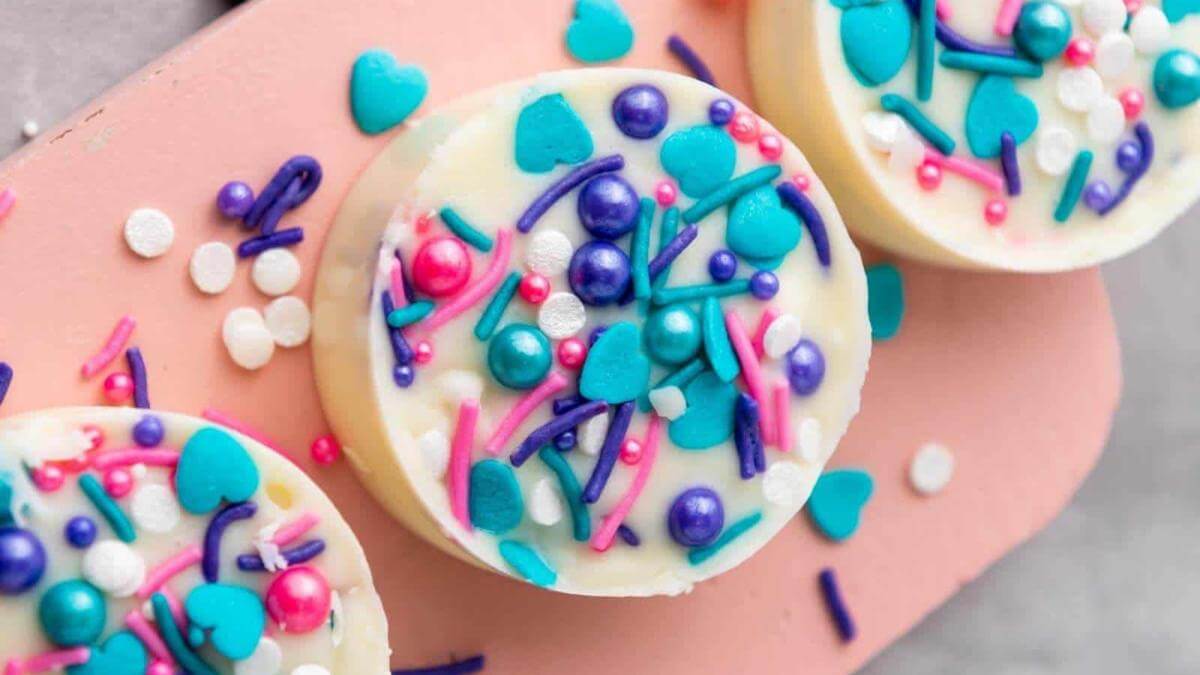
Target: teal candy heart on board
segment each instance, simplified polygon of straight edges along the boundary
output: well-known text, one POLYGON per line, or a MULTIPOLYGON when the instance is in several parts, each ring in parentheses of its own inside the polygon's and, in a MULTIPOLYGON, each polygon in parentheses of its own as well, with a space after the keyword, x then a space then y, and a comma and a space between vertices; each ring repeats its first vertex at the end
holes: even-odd
POLYGON ((503 534, 517 527, 521 522, 524 512, 522 493, 512 468, 506 463, 493 459, 485 459, 475 464, 471 469, 469 479, 469 512, 471 524, 482 530, 495 534, 503 534))
POLYGON ((735 404, 739 393, 732 383, 722 382, 713 371, 705 371, 692 380, 684 389, 687 408, 683 414, 670 423, 668 433, 670 439, 679 448, 691 450, 704 450, 715 446, 729 439, 734 429, 735 404))
POLYGON ((731 209, 726 234, 726 244, 734 252, 750 261, 770 262, 786 255, 799 243, 802 233, 802 223, 793 212, 784 208, 773 186, 768 185, 759 188, 739 198, 731 209))
POLYGON ((628 53, 634 42, 634 30, 624 12, 615 0, 577 0, 575 7, 575 18, 569 25, 565 35, 565 40, 568 51, 574 58, 587 63, 598 63, 617 59, 628 53))
POLYGON ((676 131, 665 140, 660 150, 660 162, 666 172, 678 181, 681 190, 690 197, 699 198, 705 196, 730 179, 736 165, 736 148, 730 136, 719 128, 709 125, 702 125, 676 131))
POLYGON ((192 626, 208 632, 208 640, 217 652, 232 660, 246 659, 254 652, 265 630, 266 616, 263 604, 257 594, 243 587, 217 583, 209 583, 197 587, 190 592, 185 602, 185 611, 192 626))
POLYGON ((873 339, 882 341, 893 338, 900 328, 905 310, 905 301, 902 278, 898 269, 892 264, 882 264, 869 267, 866 271, 868 290, 868 313, 873 339))
POLYGON ((246 450, 238 440, 223 430, 213 427, 205 427, 196 432, 187 442, 182 450, 175 474, 175 486, 180 503, 187 512, 194 514, 206 514, 219 506, 223 499, 230 502, 239 502, 247 500, 257 491, 259 483, 259 471, 246 450))
POLYGON ((845 7, 840 22, 840 32, 844 58, 852 73, 864 86, 873 87, 889 82, 903 68, 911 48, 913 29, 913 18, 902 0, 888 0, 879 4, 845 7))
POLYGON ((70 675, 143 675, 149 664, 148 654, 141 641, 132 632, 123 630, 113 634, 101 645, 92 647, 89 659, 86 663, 68 667, 66 672, 70 675))
POLYGON ((864 471, 855 469, 838 469, 822 474, 815 485, 806 507, 812 522, 824 536, 836 542, 844 541, 855 533, 859 525, 861 510, 868 502, 873 492, 873 481, 870 475, 864 471))
POLYGON ((575 164, 586 160, 593 153, 593 143, 589 130, 561 94, 548 94, 525 106, 518 115, 515 136, 515 159, 520 169, 529 173, 544 173, 552 170, 558 163, 575 164))
POLYGON ((1194 14, 1200 14, 1200 0, 1163 0, 1162 5, 1162 10, 1169 22, 1173 24, 1181 21, 1189 15, 1194 14))
POLYGON ((419 67, 411 65, 399 65, 392 54, 383 49, 370 49, 360 54, 353 65, 350 88, 350 99, 352 114, 356 123, 365 134, 378 134, 386 131, 406 120, 427 96, 428 86, 426 75, 419 67))
POLYGON ((1012 133, 1018 145, 1027 140, 1035 131, 1039 122, 1039 112, 1033 101, 1017 92, 1012 78, 995 75, 989 75, 980 79, 973 92, 967 108, 965 127, 968 143, 974 155, 980 158, 994 158, 999 156, 1001 151, 1000 137, 1006 131, 1012 133))
POLYGON ((602 400, 611 404, 618 404, 638 398, 647 389, 651 370, 650 361, 643 351, 639 327, 629 322, 620 322, 609 327, 599 337, 588 352, 580 377, 580 394, 591 400, 602 400))

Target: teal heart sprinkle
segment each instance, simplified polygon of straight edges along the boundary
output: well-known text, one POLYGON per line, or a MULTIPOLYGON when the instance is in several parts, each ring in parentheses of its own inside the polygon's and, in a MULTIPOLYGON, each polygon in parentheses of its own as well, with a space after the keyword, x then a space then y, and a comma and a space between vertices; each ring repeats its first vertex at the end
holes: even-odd
POLYGON ((913 18, 902 0, 888 0, 878 4, 847 7, 841 17, 840 32, 844 58, 853 75, 863 86, 872 87, 886 83, 898 74, 908 57, 912 44, 913 18))
POLYGON ((1163 0, 1162 5, 1162 10, 1169 22, 1173 24, 1181 21, 1189 15, 1194 14, 1200 14, 1200 0, 1163 0))
POLYGON ((1017 92, 1013 79, 1005 76, 987 75, 980 79, 974 90, 967 107, 965 126, 967 140, 973 154, 980 158, 994 158, 999 156, 1001 151, 1000 137, 1006 131, 1012 133, 1018 145, 1030 138, 1039 124, 1039 112, 1033 101, 1017 92))
POLYGON ((469 479, 469 511, 471 523, 477 528, 495 534, 503 534, 517 527, 521 522, 524 512, 524 506, 521 491, 513 470, 508 464, 494 459, 483 459, 471 468, 469 479))
POLYGON ((556 573, 541 557, 535 550, 528 545, 514 540, 504 540, 499 543, 499 551, 504 560, 522 577, 531 583, 543 587, 552 586, 556 581, 557 577, 556 573))
POLYGON ((373 135, 387 131, 407 119, 420 105, 427 95, 428 85, 426 76, 422 69, 413 65, 399 65, 392 54, 382 49, 371 49, 361 53, 355 61, 351 72, 350 95, 351 111, 357 125, 364 133, 373 135))
POLYGON ((219 654, 235 661, 248 658, 255 650, 265 630, 266 618, 264 606, 258 595, 250 590, 239 586, 217 583, 208 583, 196 587, 189 594, 185 602, 185 611, 193 629, 197 628, 208 632, 208 640, 219 654))
POLYGON ((687 450, 704 450, 715 446, 729 439, 733 432, 735 404, 739 392, 734 385, 723 381, 711 371, 705 371, 691 380, 684 390, 687 407, 683 415, 671 422, 668 429, 669 438, 679 448, 687 450))
POLYGON ((901 325, 905 310, 905 300, 902 277, 898 268, 891 264, 881 264, 867 268, 866 273, 868 289, 868 313, 873 339, 879 341, 891 339, 896 335, 901 325))
POLYGON ((190 513, 198 515, 209 513, 220 505, 223 499, 232 502, 245 501, 254 495, 259 485, 259 471, 247 451, 238 440, 228 433, 215 427, 205 427, 196 432, 185 444, 176 469, 175 484, 180 504, 190 513))
POLYGON ((66 671, 70 675, 143 675, 149 664, 148 654, 140 640, 130 631, 123 630, 115 633, 100 645, 92 647, 88 661, 84 664, 69 666, 66 671))
POLYGON ((649 382, 651 367, 650 361, 643 351, 639 327, 629 322, 620 322, 609 327, 600 336, 588 352, 580 377, 580 394, 591 400, 602 400, 611 404, 617 404, 636 399, 645 391, 649 382))
POLYGON ((732 175, 736 164, 736 147, 730 136, 721 129, 710 125, 700 125, 676 131, 665 140, 660 150, 660 162, 667 173, 677 180, 682 191, 689 196, 697 199, 705 196, 726 183, 732 175))
POLYGON ((807 505, 807 511, 813 523, 823 535, 835 542, 841 542, 853 535, 859 526, 861 510, 868 502, 873 492, 873 480, 866 471, 855 469, 840 469, 827 472, 820 476, 814 488, 807 505))
POLYGON ((589 130, 567 101, 562 94, 548 94, 526 105, 519 114, 515 134, 515 160, 521 170, 530 173, 543 173, 551 171, 558 163, 577 164, 589 158, 595 149, 589 130))
POLYGON ((775 189, 768 185, 759 188, 739 198, 731 209, 726 234, 726 244, 732 251, 748 260, 759 261, 769 261, 783 257, 797 246, 802 237, 802 223, 793 212, 784 208, 775 189))
POLYGON ((634 42, 634 29, 621 7, 615 0, 577 0, 575 4, 574 20, 569 24, 565 36, 566 47, 571 55, 578 60, 587 63, 600 63, 620 58, 629 52, 634 42))

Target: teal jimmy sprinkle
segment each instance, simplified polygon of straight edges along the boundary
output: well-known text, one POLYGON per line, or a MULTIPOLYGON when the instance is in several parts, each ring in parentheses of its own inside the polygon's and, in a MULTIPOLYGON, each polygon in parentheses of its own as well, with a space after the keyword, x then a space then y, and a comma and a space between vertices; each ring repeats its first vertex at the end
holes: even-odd
POLYGON ((922 101, 929 101, 932 95, 934 70, 935 40, 937 23, 936 8, 936 0, 919 0, 917 56, 917 98, 922 101))
POLYGON ((1018 58, 1013 58, 969 52, 948 50, 941 53, 939 61, 942 66, 951 69, 1035 79, 1043 77, 1044 69, 1041 64, 1018 58))
POLYGON ((387 315, 387 321, 388 325, 394 328, 402 328, 410 325, 422 320, 432 312, 434 308, 434 304, 429 301, 418 301, 401 308, 395 309, 387 315))
POLYGON ((569 506, 572 519, 573 531, 573 536, 576 541, 584 542, 588 541, 591 535, 590 520, 586 504, 582 501, 582 488, 577 478, 564 457, 552 447, 548 445, 541 448, 538 453, 539 458, 556 475, 561 490, 569 506))
POLYGON ((632 256, 634 296, 639 300, 648 299, 651 294, 651 280, 648 266, 651 229, 655 208, 655 201, 644 196, 640 201, 640 213, 634 234, 632 245, 632 256))
POLYGON ((1054 215, 1055 220, 1060 223, 1065 223, 1070 217, 1080 200, 1094 157, 1091 151, 1084 150, 1080 152, 1075 159, 1054 215))
POLYGON ((513 271, 508 275, 495 293, 482 313, 474 328, 474 336, 481 341, 485 341, 491 338, 505 310, 516 293, 522 276, 519 272, 513 271))
POLYGON ((194 675, 216 675, 218 673, 189 648, 176 622, 168 602, 162 593, 156 593, 150 598, 156 623, 170 653, 185 671, 194 675))
POLYGON ((450 207, 446 206, 439 211, 439 215, 450 231, 469 245, 482 252, 491 252, 493 245, 492 239, 471 225, 450 207))
POLYGON ((716 541, 708 546, 693 549, 688 552, 689 563, 694 566, 700 565, 717 554, 725 547, 754 527, 761 521, 763 516, 762 512, 756 512, 729 526, 719 537, 716 541))
POLYGON ((884 109, 899 115, 923 137, 943 154, 948 156, 953 154, 956 144, 952 137, 926 116, 912 103, 898 94, 886 94, 881 97, 881 104, 884 109))
POLYGON ((696 202, 683 213, 683 221, 687 224, 692 224, 698 222, 719 208, 733 202, 740 197, 776 179, 782 172, 781 166, 776 165, 764 166, 732 179, 727 182, 696 202))
POLYGON ((514 540, 504 540, 499 543, 499 552, 506 562, 519 574, 528 581, 538 586, 547 587, 553 585, 557 579, 556 573, 541 557, 535 550, 528 545, 514 540))
POLYGON ((698 300, 711 297, 716 298, 726 297, 748 293, 750 289, 750 279, 736 279, 723 283, 715 283, 655 289, 652 295, 652 303, 659 305, 672 304, 678 302, 698 300))
POLYGON ((108 496, 100 482, 92 474, 82 474, 77 481, 81 490, 110 525, 119 539, 127 544, 136 541, 136 532, 132 523, 120 507, 108 496))

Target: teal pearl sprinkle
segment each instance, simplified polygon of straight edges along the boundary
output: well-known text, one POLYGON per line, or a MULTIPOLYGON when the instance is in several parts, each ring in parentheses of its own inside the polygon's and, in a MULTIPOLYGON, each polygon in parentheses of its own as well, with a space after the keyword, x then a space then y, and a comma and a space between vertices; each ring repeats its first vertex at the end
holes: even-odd
POLYGON ((492 376, 503 385, 513 389, 528 389, 534 387, 545 378, 551 366, 552 357, 549 339, 537 328, 527 324, 516 323, 505 327, 490 342, 487 355, 487 364, 492 376))
POLYGON ((73 647, 92 644, 99 638, 103 631, 107 617, 107 608, 105 599, 95 587, 81 579, 69 579, 61 582, 48 589, 39 602, 38 615, 43 631, 50 642, 61 647, 73 647))
POLYGON ((1015 41, 1023 52, 1038 61, 1046 61, 1056 58, 1066 49, 1072 34, 1072 21, 1066 10, 1058 3, 1051 0, 1035 0, 1024 4, 1013 32, 1015 41))
POLYGON ((1195 103, 1200 97, 1200 58, 1194 53, 1180 49, 1173 49, 1161 55, 1156 63, 1153 73, 1153 85, 1156 96, 1163 106, 1170 109, 1179 109, 1195 103))
POLYGON ((653 313, 647 318, 644 330, 645 347, 649 356, 660 364, 669 365, 681 364, 692 358, 699 350, 702 338, 699 317, 693 309, 683 304, 678 304, 661 308, 653 313))

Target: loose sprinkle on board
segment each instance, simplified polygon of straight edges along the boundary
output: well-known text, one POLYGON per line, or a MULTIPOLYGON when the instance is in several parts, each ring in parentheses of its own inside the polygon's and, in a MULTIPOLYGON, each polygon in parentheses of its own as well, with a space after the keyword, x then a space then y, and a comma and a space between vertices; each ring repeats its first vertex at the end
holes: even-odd
POLYGON ((955 457, 947 447, 938 443, 930 442, 921 446, 910 463, 908 475, 910 483, 915 491, 920 494, 928 496, 936 494, 943 490, 952 478, 955 467, 955 457))
POLYGON ((710 85, 716 86, 716 82, 711 70, 694 49, 678 34, 671 34, 667 41, 667 49, 680 60, 695 78, 710 85))
POLYGON ((175 228, 170 218, 164 212, 151 208, 142 208, 134 211, 128 218, 124 226, 124 238, 130 249, 139 256, 145 258, 156 258, 166 253, 174 242, 175 228))
POLYGON ((842 642, 851 642, 856 637, 856 627, 842 596, 833 568, 823 568, 819 574, 818 578, 820 590, 827 609, 842 642))
POLYGON ((6 362, 0 361, 0 404, 3 404, 14 376, 13 368, 6 362))
POLYGON ((396 669, 391 671, 392 675, 465 675, 482 671, 485 665, 485 657, 481 654, 466 659, 435 666, 407 669, 396 669))

